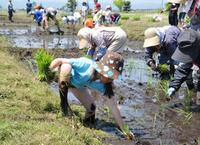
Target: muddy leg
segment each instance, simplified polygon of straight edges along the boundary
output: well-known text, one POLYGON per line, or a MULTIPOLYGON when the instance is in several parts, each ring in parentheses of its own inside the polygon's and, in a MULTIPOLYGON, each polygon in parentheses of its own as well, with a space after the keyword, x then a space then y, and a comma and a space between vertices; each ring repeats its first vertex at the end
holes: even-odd
POLYGON ((67 64, 63 64, 60 69, 59 84, 59 90, 61 102, 60 103, 62 111, 64 116, 71 115, 73 114, 68 102, 68 97, 67 99, 68 91, 68 84, 70 77, 71 69, 71 65, 67 64))
POLYGON ((62 111, 63 115, 66 116, 72 116, 73 114, 73 113, 69 105, 68 100, 68 96, 67 98, 68 92, 68 87, 64 81, 63 81, 59 83, 59 87, 60 99, 61 99, 60 104, 62 111))
POLYGON ((95 122, 95 114, 96 106, 94 102, 95 100, 91 95, 88 90, 89 89, 83 88, 79 88, 81 89, 71 89, 72 93, 76 96, 85 108, 86 110, 85 117, 84 121, 85 125, 94 124, 95 122))

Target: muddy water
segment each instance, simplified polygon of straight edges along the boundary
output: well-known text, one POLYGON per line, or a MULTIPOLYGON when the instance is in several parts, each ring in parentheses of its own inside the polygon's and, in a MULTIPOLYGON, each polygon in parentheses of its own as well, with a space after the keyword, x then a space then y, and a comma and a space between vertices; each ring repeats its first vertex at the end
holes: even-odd
POLYGON ((77 48, 78 46, 78 38, 74 35, 70 35, 72 34, 62 36, 56 35, 44 35, 44 30, 33 25, 34 26, 26 27, 5 27, 1 26, 0 29, 0 35, 4 35, 8 37, 10 41, 13 45, 14 47, 27 48, 48 48, 50 49, 55 48, 68 49, 73 48, 77 48))
MULTIPOLYGON (((103 99, 97 100, 97 119, 98 117, 96 128, 103 130, 117 137, 116 139, 106 139, 104 143, 108 143, 118 145, 132 145, 136 144, 151 145, 171 145, 196 144, 195 141, 200 135, 200 117, 199 113, 193 113, 192 117, 188 122, 185 114, 183 116, 174 109, 168 109, 164 106, 168 103, 164 102, 160 104, 153 103, 152 96, 154 96, 156 88, 156 80, 152 79, 151 74, 152 73, 146 66, 141 49, 137 49, 124 52, 125 64, 123 75, 123 81, 115 81, 115 93, 124 121, 130 126, 130 130, 136 135, 137 139, 136 141, 128 141, 123 138, 121 133, 116 127, 111 114, 108 110, 103 99), (152 82, 152 87, 147 90, 147 83, 152 82)), ((32 60, 32 53, 37 50, 31 48, 40 48, 42 47, 49 48, 57 57, 61 56, 68 57, 79 57, 81 52, 77 49, 67 49, 70 48, 77 48, 78 41, 76 36, 70 36, 66 35, 62 36, 52 35, 54 36, 45 35, 36 32, 36 28, 32 27, 25 28, 7 27, 6 28, 0 27, 0 35, 6 35, 15 48, 13 52, 21 56, 21 60, 27 58, 32 60), (21 48, 27 48, 25 49, 19 49, 21 48)), ((141 42, 136 42, 132 46, 133 42, 129 42, 130 46, 135 48, 141 47, 141 42)), ((78 103, 77 99, 70 93, 69 97, 72 103, 78 103)), ((57 92, 58 86, 55 82, 50 87, 57 92)))

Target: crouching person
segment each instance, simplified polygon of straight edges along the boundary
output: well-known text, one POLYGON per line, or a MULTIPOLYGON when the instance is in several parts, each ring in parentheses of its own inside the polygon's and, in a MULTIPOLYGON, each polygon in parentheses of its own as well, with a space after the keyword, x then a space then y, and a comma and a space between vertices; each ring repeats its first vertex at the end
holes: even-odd
POLYGON ((109 51, 99 62, 95 62, 90 59, 84 57, 75 59, 58 58, 52 61, 50 67, 51 71, 56 69, 59 70, 59 85, 62 111, 64 115, 69 115, 72 111, 69 106, 67 98, 68 89, 70 89, 73 94, 77 97, 86 109, 85 117, 84 121, 94 123, 95 119, 95 110, 96 106, 94 101, 96 100, 90 94, 89 90, 96 90, 106 97, 108 104, 117 123, 119 127, 126 137, 133 139, 134 135, 130 132, 124 132, 124 124, 115 100, 114 95, 113 89, 111 84, 113 80, 118 78, 121 74, 123 66, 123 61, 122 56, 117 53, 111 52, 109 51))
POLYGON ((46 30, 48 30, 49 26, 48 22, 49 24, 49 21, 50 17, 55 24, 56 25, 58 26, 58 20, 56 18, 57 10, 51 7, 48 7, 44 9, 44 12, 42 17, 43 19, 42 18, 43 28, 46 30))
POLYGON ((177 61, 181 62, 176 70, 174 75, 174 79, 171 81, 169 86, 168 93, 169 98, 171 98, 175 93, 180 88, 182 83, 186 80, 187 76, 193 72, 193 78, 196 88, 195 86, 197 93, 197 105, 200 105, 200 42, 200 33, 190 29, 181 33, 178 39, 178 47, 175 52, 172 56, 173 59, 177 61), (192 69, 195 68, 195 70, 192 69))
POLYGON ((153 71, 156 71, 160 73, 161 80, 162 79, 168 79, 170 78, 170 74, 173 75, 174 71, 174 65, 175 65, 178 63, 171 59, 171 57, 175 50, 177 46, 177 39, 180 33, 181 32, 179 28, 175 26, 166 26, 162 27, 154 27, 146 29, 144 34, 145 36, 144 44, 143 46, 145 49, 145 59, 147 63, 148 67, 149 65, 153 71), (164 72, 160 71, 159 66, 164 64, 166 64, 170 66, 170 72, 164 72), (158 62, 156 65, 156 62, 153 57, 154 53, 157 53, 158 55, 158 62))
POLYGON ((96 50, 96 53, 97 51, 95 60, 97 61, 101 59, 106 53, 107 50, 119 53, 123 52, 124 49, 126 45, 127 36, 125 32, 119 27, 103 27, 95 28, 91 29, 87 27, 83 27, 85 28, 80 29, 78 33, 78 36, 80 40, 79 49, 82 49, 87 48, 88 50, 87 55, 90 55, 92 58, 95 53, 96 50))

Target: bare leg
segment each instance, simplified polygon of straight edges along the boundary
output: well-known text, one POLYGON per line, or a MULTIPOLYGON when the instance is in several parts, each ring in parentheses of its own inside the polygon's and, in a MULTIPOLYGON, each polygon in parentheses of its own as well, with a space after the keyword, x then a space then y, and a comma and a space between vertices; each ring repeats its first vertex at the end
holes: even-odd
POLYGON ((72 92, 79 100, 85 108, 86 109, 85 118, 84 122, 87 123, 94 123, 95 119, 95 114, 96 106, 94 102, 95 100, 91 95, 88 90, 89 89, 84 88, 81 88, 77 89, 73 88, 69 90, 73 91, 72 92))

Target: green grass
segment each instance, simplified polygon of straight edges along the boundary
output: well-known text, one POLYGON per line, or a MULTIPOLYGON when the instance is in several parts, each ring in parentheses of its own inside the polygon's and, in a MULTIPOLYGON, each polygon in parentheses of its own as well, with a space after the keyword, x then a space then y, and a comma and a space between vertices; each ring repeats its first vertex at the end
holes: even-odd
POLYGON ((140 21, 141 20, 141 16, 139 15, 134 15, 134 17, 133 15, 131 19, 134 21, 140 21))
MULTIPOLYGON (((61 116, 59 101, 59 97, 51 92, 47 84, 34 79, 35 76, 31 73, 25 65, 21 63, 16 60, 6 52, 6 48, 2 47, 3 43, 0 43, 1 48, 0 51, 0 119, 0 145, 6 145, 29 144, 36 145, 41 144, 64 145, 68 144, 73 145, 101 145, 104 138, 109 137, 109 135, 102 131, 88 128, 83 126, 82 121, 81 121, 84 115, 84 111, 83 107, 74 105, 73 104, 72 108, 77 115, 71 118, 65 118, 61 116)), ((0 38, 0 41, 5 38, 0 38)))
POLYGON ((124 20, 129 20, 129 16, 122 16, 121 19, 124 20))

